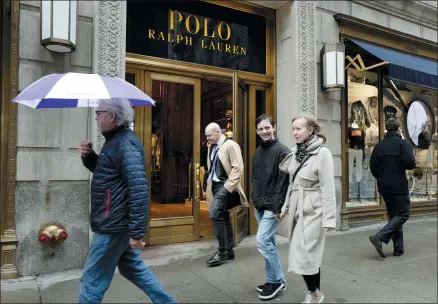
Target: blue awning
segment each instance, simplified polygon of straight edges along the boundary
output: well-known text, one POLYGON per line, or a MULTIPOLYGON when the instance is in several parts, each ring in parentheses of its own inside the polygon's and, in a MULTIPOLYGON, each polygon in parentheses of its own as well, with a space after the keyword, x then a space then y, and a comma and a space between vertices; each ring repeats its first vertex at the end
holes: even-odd
POLYGON ((430 88, 438 89, 438 79, 437 62, 406 54, 396 51, 381 47, 355 40, 350 40, 360 47, 383 61, 389 62, 389 69, 388 76, 396 80, 430 88))

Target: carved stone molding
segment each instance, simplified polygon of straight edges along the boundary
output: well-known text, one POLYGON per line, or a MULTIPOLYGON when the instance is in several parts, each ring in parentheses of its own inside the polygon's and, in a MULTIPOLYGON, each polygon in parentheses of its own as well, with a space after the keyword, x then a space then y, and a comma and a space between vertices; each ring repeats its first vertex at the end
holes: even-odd
POLYGON ((316 2, 314 1, 296 1, 298 21, 298 67, 299 111, 310 113, 317 115, 317 86, 316 79, 317 75, 316 71, 315 40, 316 2))
POLYGON ((6 5, 10 5, 10 35, 4 35, 11 40, 5 39, 5 45, 10 45, 9 54, 9 69, 8 74, 4 80, 9 82, 7 87, 9 92, 5 92, 2 108, 2 117, 3 123, 7 124, 7 130, 2 133, 2 145, 6 143, 7 159, 6 166, 2 167, 2 175, 0 189, 2 192, 0 203, 3 223, 1 225, 1 279, 17 278, 16 258, 17 246, 17 241, 15 227, 15 203, 16 165, 17 117, 17 104, 9 101, 16 96, 18 91, 18 72, 19 40, 19 31, 20 9, 18 1, 11 1, 6 5))
MULTIPOLYGON (((124 79, 125 75, 125 60, 126 48, 125 44, 126 34, 126 1, 120 1, 115 0, 111 1, 95 1, 94 5, 95 17, 95 30, 93 72, 105 76, 115 76, 124 79)), ((96 151, 100 151, 105 140, 99 132, 96 139, 97 140, 96 151)))

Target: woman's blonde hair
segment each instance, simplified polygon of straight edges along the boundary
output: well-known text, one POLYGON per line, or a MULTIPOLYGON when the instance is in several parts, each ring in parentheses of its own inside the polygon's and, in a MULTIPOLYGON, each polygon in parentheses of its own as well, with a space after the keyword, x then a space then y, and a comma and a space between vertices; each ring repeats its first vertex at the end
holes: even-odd
POLYGON ((298 119, 303 118, 307 121, 307 126, 308 130, 310 128, 313 132, 313 134, 315 134, 319 137, 323 139, 323 143, 326 143, 326 138, 322 131, 322 127, 321 126, 318 122, 315 116, 309 113, 302 113, 292 119, 292 123, 298 119))

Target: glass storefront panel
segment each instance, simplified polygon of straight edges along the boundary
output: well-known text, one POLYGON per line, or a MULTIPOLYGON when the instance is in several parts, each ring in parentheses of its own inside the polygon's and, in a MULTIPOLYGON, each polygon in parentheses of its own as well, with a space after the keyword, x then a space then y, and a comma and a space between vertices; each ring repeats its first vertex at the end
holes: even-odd
POLYGON ((437 129, 437 113, 438 95, 436 90, 428 89, 392 80, 385 78, 384 87, 384 101, 383 108, 385 121, 391 117, 395 117, 399 120, 403 127, 403 137, 411 143, 417 163, 417 168, 407 172, 411 201, 414 202, 428 200, 437 197, 437 168, 438 152, 437 129))
POLYGON ((346 207, 355 207, 379 204, 379 197, 376 180, 372 175, 369 166, 370 157, 374 147, 379 141, 379 131, 378 98, 377 73, 368 71, 364 71, 360 72, 355 69, 348 69, 348 127, 347 131, 348 147, 347 156, 348 160, 349 200, 346 207))

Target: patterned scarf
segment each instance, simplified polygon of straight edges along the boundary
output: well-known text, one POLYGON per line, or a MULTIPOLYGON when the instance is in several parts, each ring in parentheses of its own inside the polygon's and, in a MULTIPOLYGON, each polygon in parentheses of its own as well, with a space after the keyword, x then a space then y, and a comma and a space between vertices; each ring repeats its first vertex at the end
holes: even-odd
MULTIPOLYGON (((297 160, 300 164, 302 161, 310 151, 312 151, 316 148, 320 146, 320 145, 315 146, 314 148, 316 142, 321 139, 317 136, 313 135, 303 142, 297 144, 296 157, 297 160)), ((322 139, 321 142, 322 144, 322 139)))

